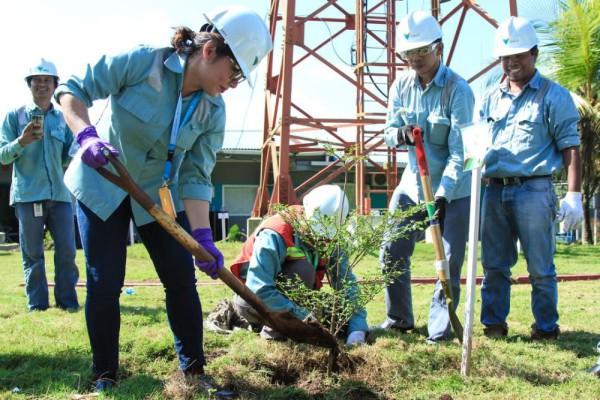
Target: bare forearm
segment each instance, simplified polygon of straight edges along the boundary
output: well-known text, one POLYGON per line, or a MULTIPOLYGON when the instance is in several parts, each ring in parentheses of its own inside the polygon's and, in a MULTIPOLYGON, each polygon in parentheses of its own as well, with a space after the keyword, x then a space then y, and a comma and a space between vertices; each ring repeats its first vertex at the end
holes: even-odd
POLYGON ((192 230, 200 228, 205 228, 210 227, 209 216, 209 202, 202 200, 188 199, 184 199, 184 208, 192 230))
POLYGON ((581 165, 579 151, 579 147, 570 147, 562 151, 563 157, 563 162, 567 173, 568 191, 573 192, 581 192, 581 165))
POLYGON ((60 96, 60 102, 64 117, 69 127, 75 134, 82 131, 87 126, 91 125, 87 107, 83 102, 71 94, 66 93, 60 96))

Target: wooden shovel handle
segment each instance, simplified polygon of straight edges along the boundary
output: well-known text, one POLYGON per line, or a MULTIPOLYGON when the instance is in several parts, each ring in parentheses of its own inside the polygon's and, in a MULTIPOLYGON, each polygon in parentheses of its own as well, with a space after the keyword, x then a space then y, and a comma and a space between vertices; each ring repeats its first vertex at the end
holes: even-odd
MULTIPOLYGON (((97 171, 104 177, 127 192, 136 201, 171 235, 184 247, 194 255, 198 259, 208 262, 214 261, 214 257, 207 251, 188 233, 172 218, 167 214, 135 183, 122 163, 115 157, 108 153, 107 158, 118 174, 117 175, 104 168, 98 168, 97 171)), ((261 314, 267 314, 268 310, 256 295, 251 291, 226 268, 220 268, 218 272, 219 278, 257 310, 261 314)))
MULTIPOLYGON (((436 261, 440 262, 447 263, 445 254, 440 226, 433 216, 434 211, 433 209, 435 201, 432 186, 422 135, 422 131, 419 127, 412 130, 414 140, 418 167, 428 214, 430 225, 432 239, 435 253, 436 261)), ((463 337, 463 328, 454 308, 454 300, 449 280, 451 279, 446 274, 443 268, 436 268, 439 280, 442 286, 445 297, 451 325, 460 343, 462 343, 463 337)))
MULTIPOLYGON (((423 190, 424 199, 426 203, 426 207, 433 207, 435 200, 433 194, 433 190, 426 156, 422 136, 422 130, 418 128, 413 129, 413 134, 418 167, 423 190)), ((437 261, 445 260, 445 255, 440 227, 438 223, 431 223, 430 227, 432 235, 432 239, 437 261)), ((434 211, 428 209, 428 215, 430 219, 430 222, 434 222, 430 214, 434 211)), ((442 271, 440 278, 446 280, 448 279, 442 271)))
MULTIPOLYGON (((256 294, 226 268, 219 268, 218 277, 229 287, 255 309, 262 318, 264 323, 288 337, 298 342, 302 342, 329 348, 337 348, 338 344, 335 338, 319 324, 307 324, 295 317, 290 311, 282 312, 274 312, 268 309, 256 294)), ((110 154, 104 154, 119 175, 113 173, 105 168, 98 168, 97 171, 108 180, 124 190, 136 201, 173 237, 185 248, 198 259, 209 262, 214 261, 213 256, 207 251, 171 217, 160 208, 133 180, 126 169, 119 160, 110 154)))

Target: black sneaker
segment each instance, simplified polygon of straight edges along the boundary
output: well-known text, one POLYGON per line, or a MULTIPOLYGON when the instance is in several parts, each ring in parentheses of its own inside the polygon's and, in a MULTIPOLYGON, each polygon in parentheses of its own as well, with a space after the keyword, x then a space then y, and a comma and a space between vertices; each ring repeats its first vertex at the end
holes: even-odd
POLYGON ((505 337, 508 335, 508 326, 505 322, 504 324, 495 324, 489 325, 484 328, 483 332, 486 337, 495 339, 505 337))
POLYGON ((549 332, 538 330, 535 323, 531 325, 531 334, 530 338, 534 341, 549 340, 557 340, 560 334, 560 329, 558 325, 551 331, 549 332))
POLYGON ((116 383, 116 381, 112 379, 108 378, 100 378, 95 381, 94 386, 94 391, 98 393, 103 392, 105 392, 111 390, 115 387, 116 383))
POLYGON ((401 333, 406 333, 410 331, 414 330, 414 325, 401 325, 388 319, 387 318, 384 322, 371 328, 371 330, 397 331, 401 333))

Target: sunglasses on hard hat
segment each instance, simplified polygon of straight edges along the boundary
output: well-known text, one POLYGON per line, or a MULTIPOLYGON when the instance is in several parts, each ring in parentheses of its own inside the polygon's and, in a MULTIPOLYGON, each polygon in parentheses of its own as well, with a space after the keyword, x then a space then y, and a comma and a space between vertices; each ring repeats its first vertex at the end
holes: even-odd
POLYGON ((426 46, 401 52, 399 53, 402 59, 407 59, 417 57, 422 57, 427 55, 433 52, 437 48, 439 43, 437 42, 426 46))

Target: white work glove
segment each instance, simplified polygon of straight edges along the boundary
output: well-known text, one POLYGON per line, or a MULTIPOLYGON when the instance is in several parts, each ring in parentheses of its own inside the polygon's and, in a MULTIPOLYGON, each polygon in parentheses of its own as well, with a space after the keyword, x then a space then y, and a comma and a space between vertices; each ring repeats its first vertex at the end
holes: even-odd
POLYGON ((365 343, 365 339, 366 333, 363 331, 352 331, 348 336, 346 341, 346 345, 349 346, 354 346, 361 345, 365 343))
POLYGON ((559 221, 563 221, 565 231, 570 231, 576 228, 577 224, 581 222, 583 218, 582 195, 580 192, 567 192, 564 198, 560 202, 560 208, 557 216, 559 221))

